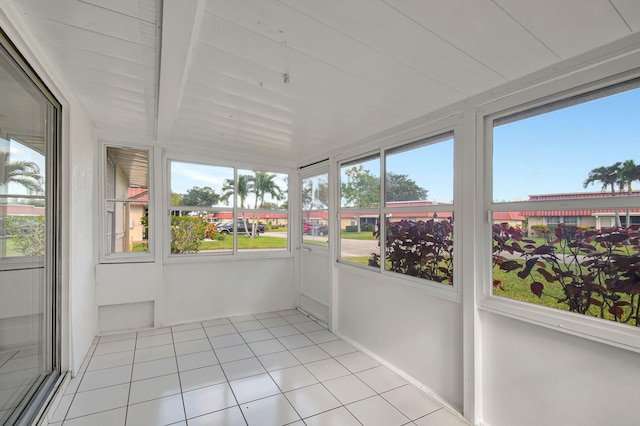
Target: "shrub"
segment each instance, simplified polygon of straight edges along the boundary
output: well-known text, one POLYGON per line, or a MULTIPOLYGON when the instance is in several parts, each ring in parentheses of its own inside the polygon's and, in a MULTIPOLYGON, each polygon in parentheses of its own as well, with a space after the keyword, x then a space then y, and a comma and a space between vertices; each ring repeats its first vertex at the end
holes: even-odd
MULTIPOLYGON (((436 220, 432 219, 427 221, 414 221, 404 220, 396 222, 386 222, 386 235, 385 258, 388 270, 447 284, 453 284, 453 223, 449 220, 436 220)), ((379 254, 373 253, 368 265, 380 267, 379 254)), ((379 234, 379 229, 374 232, 376 238, 379 234)))
POLYGON ((358 227, 355 225, 349 225, 344 227, 346 232, 351 232, 353 233, 358 232, 358 227))
POLYGON ((212 239, 210 240, 216 239, 217 233, 217 228, 215 223, 208 223, 206 224, 205 233, 205 238, 208 239, 212 239))
POLYGON ((40 256, 44 255, 46 243, 45 220, 44 216, 10 216, 6 218, 7 234, 12 238, 15 247, 18 252, 25 256, 40 256))
MULTIPOLYGON (((544 241, 538 245, 532 240, 523 237, 523 230, 498 223, 493 228, 493 266, 503 271, 517 274, 523 284, 529 284, 530 291, 538 297, 554 298, 557 303, 566 305, 569 311, 633 325, 640 326, 640 257, 639 251, 640 232, 628 228, 592 229, 559 224, 552 233, 548 232, 544 241), (563 296, 557 297, 545 292, 545 284, 560 284, 563 296)), ((504 290, 502 282, 494 278, 493 287, 504 290)))
POLYGON ((171 216, 171 254, 198 253, 200 244, 204 240, 205 236, 207 223, 198 217, 171 216))

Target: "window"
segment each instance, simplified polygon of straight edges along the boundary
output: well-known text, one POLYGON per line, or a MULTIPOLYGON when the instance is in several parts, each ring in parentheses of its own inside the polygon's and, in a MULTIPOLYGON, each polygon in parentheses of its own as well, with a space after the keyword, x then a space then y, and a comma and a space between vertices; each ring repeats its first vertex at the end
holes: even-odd
MULTIPOLYGON (((61 106, 0 29, 0 141, 0 390, 0 424, 35 424, 48 396, 52 395, 61 373, 61 289, 60 285, 62 248, 61 195, 62 191, 60 165, 61 106)), ((92 215, 91 210, 82 214, 92 215)))
POLYGON ((380 179, 380 156, 376 154, 367 157, 344 163, 340 166, 340 260, 348 263, 371 267, 376 267, 370 261, 380 254, 379 239, 376 233, 380 215, 381 186, 380 179))
MULTIPOLYGON (((238 251, 265 250, 288 250, 288 174, 274 173, 258 170, 238 170, 238 181, 243 180, 247 181, 247 192, 242 194, 245 202, 240 204, 236 216, 238 228, 243 225, 244 233, 239 229, 237 233, 238 251)), ((236 196, 240 199, 242 193, 238 192, 236 196)))
POLYGON ((489 208, 494 212, 492 263, 494 300, 514 300, 544 307, 568 312, 636 327, 640 327, 640 290, 634 258, 638 256, 638 243, 640 235, 632 220, 639 214, 640 193, 631 187, 640 177, 640 156, 637 149, 640 118, 638 107, 640 103, 639 81, 626 83, 550 103, 531 109, 488 118, 492 128, 493 200, 489 208), (509 223, 496 220, 499 215, 510 211, 519 221, 509 223))
POLYGON ((386 217, 385 228, 385 270, 450 285, 453 285, 453 171, 454 145, 453 132, 441 135, 391 149, 385 151, 385 207, 383 211, 386 217))
POLYGON ((150 255, 150 244, 149 207, 151 202, 149 187, 149 162, 150 154, 148 150, 128 147, 104 145, 104 200, 103 233, 104 237, 103 246, 103 260, 112 261, 135 258, 148 259, 150 255))
POLYGON ((248 170, 238 170, 232 167, 170 161, 170 178, 171 182, 170 205, 171 222, 170 237, 170 254, 175 255, 202 253, 223 253, 244 252, 258 250, 288 250, 288 219, 287 174, 248 170))
POLYGON ((329 240, 329 196, 328 173, 321 174, 308 177, 302 179, 302 235, 303 243, 324 246, 328 246, 329 240))
POLYGON ((453 210, 453 198, 454 144, 453 131, 400 146, 382 150, 383 162, 377 154, 341 164, 341 228, 340 261, 368 266, 384 273, 388 272, 449 285, 453 285, 453 210), (380 178, 383 174, 385 179, 382 186, 380 178), (385 218, 384 223, 380 223, 380 217, 385 218))

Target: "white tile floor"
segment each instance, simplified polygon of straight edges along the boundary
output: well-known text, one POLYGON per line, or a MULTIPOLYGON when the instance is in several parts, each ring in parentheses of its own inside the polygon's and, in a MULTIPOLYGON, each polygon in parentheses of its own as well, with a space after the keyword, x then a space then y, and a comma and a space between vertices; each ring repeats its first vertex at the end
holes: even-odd
POLYGON ((79 375, 70 381, 50 424, 58 426, 83 425, 98 426, 136 425, 247 425, 251 426, 288 425, 302 426, 343 425, 385 426, 404 425, 429 426, 462 426, 466 423, 418 389, 339 338, 315 321, 295 310, 205 321, 166 328, 98 337, 91 348, 79 375))

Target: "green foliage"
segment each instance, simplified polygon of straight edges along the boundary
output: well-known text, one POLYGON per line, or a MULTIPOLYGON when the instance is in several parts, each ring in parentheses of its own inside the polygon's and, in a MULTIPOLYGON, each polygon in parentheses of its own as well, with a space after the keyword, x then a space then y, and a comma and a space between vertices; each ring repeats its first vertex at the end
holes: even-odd
POLYGON ((46 244, 45 219, 44 216, 10 216, 6 218, 7 233, 13 241, 15 250, 25 256, 39 256, 44 255, 46 244))
POLYGON ((199 187, 195 186, 188 190, 186 194, 182 195, 181 205, 190 206, 199 206, 210 207, 216 205, 220 199, 220 195, 219 195, 210 187, 199 187))
POLYGON ((358 227, 355 225, 349 225, 345 226, 345 231, 351 233, 359 232, 358 231, 358 227))
POLYGON ((2 164, 5 172, 0 177, 0 185, 4 186, 10 183, 18 184, 34 194, 40 194, 44 193, 44 178, 41 174, 40 168, 35 162, 27 161, 9 161, 9 153, 5 152, 0 152, 0 164, 2 164))
POLYGON ((198 217, 191 217, 171 216, 171 254, 197 253, 199 251, 201 242, 204 241, 207 223, 198 217))
POLYGON ((427 199, 428 190, 419 186, 416 182, 404 174, 398 174, 391 172, 387 172, 385 186, 386 202, 425 200, 427 199))
POLYGON ((341 196, 343 205, 353 207, 372 207, 379 206, 380 202, 380 179, 372 174, 369 170, 360 165, 351 167, 345 171, 347 181, 341 183, 341 196))
POLYGON ((183 200, 183 195, 181 194, 172 192, 170 196, 171 205, 183 205, 182 198, 183 200))

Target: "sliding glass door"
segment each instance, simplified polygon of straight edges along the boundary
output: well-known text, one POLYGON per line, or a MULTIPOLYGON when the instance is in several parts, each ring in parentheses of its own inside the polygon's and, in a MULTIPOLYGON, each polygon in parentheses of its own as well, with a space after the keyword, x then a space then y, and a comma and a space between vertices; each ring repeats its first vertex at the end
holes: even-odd
POLYGON ((0 424, 30 424, 48 395, 60 373, 58 326, 58 295, 56 277, 58 273, 58 208, 57 147, 60 106, 0 31, 0 150, 0 424))

